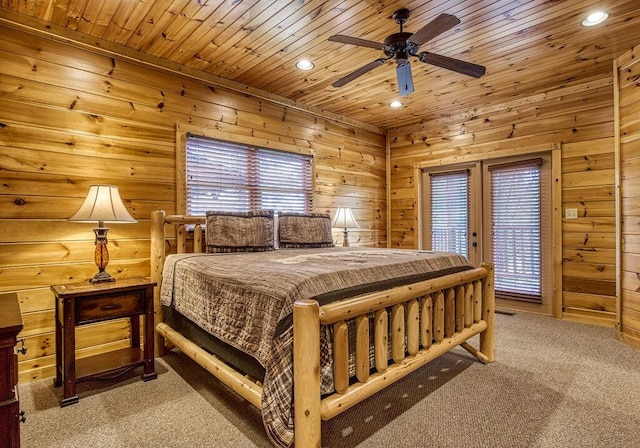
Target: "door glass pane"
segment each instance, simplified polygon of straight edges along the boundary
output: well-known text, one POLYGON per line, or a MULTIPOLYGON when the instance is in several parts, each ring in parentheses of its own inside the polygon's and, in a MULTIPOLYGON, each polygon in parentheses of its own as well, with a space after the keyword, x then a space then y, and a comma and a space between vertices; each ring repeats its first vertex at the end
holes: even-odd
POLYGON ((495 285, 497 297, 538 301, 542 300, 541 229, 541 170, 539 162, 534 161, 530 164, 490 168, 491 184, 491 239, 493 259, 495 270, 495 285))
POLYGON ((466 171, 430 175, 431 207, 431 238, 433 250, 459 253, 468 256, 468 210, 469 200, 468 171, 466 171))

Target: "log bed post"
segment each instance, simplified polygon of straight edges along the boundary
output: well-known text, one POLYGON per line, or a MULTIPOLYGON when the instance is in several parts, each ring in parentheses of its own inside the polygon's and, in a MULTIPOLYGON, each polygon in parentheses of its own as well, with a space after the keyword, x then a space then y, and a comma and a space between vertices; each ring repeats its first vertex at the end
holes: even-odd
MULTIPOLYGON (((165 211, 152 211, 150 218, 150 231, 151 235, 150 248, 150 278, 158 284, 154 289, 154 329, 157 325, 162 322, 162 308, 160 300, 160 289, 162 281, 162 274, 165 258, 165 237, 164 233, 165 215, 165 211)), ((163 337, 156 332, 155 335, 155 357, 164 356, 165 341, 163 337)))
POLYGON ((487 362, 494 362, 494 348, 495 326, 495 302, 494 279, 494 265, 491 263, 482 263, 481 266, 487 270, 487 275, 483 280, 484 284, 482 290, 483 294, 482 309, 482 319, 487 323, 487 329, 480 334, 480 350, 487 358, 487 362))
POLYGON ((321 409, 320 366, 320 327, 318 302, 310 300, 301 300, 294 303, 293 311, 293 330, 294 404, 294 435, 296 447, 309 448, 321 448, 321 409))

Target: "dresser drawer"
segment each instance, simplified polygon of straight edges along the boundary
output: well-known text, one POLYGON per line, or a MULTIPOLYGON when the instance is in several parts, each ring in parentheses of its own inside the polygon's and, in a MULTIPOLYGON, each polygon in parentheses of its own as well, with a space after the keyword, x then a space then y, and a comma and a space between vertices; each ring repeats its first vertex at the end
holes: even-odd
POLYGON ((21 417, 20 413, 19 402, 15 399, 3 403, 0 407, 0 429, 0 447, 5 448, 20 447, 20 440, 19 438, 21 417))
POLYGON ((128 316, 144 313, 144 296, 140 293, 130 293, 128 294, 122 294, 111 296, 105 296, 97 298, 91 298, 81 299, 76 301, 76 324, 128 316))

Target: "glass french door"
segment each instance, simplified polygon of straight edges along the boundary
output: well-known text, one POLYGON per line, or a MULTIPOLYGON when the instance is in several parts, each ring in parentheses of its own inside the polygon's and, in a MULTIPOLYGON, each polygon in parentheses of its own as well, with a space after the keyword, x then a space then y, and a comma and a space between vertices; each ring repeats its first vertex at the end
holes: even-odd
POLYGON ((552 292, 551 196, 551 163, 549 155, 514 158, 483 164, 483 193, 484 215, 483 219, 484 237, 489 243, 485 245, 484 258, 494 262, 496 298, 542 305, 549 305, 552 292))
POLYGON ((480 262, 480 216, 477 206, 481 199, 480 184, 480 163, 468 165, 434 169, 423 169, 421 173, 421 224, 420 249, 427 250, 453 252, 465 255, 472 263, 476 264, 480 262))

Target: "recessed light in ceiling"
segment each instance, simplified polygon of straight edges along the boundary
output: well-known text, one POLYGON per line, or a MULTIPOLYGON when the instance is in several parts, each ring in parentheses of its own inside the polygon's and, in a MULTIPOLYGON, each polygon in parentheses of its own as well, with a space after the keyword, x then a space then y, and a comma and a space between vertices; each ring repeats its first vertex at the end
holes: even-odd
POLYGON ((403 106, 403 103, 397 100, 390 103, 389 106, 393 108, 398 108, 403 106))
POLYGON ((301 59, 296 63, 296 67, 299 69, 304 70, 310 70, 314 68, 315 66, 312 62, 306 59, 301 59))
POLYGON ((594 26, 604 22, 609 16, 608 12, 602 11, 596 11, 589 14, 586 18, 582 20, 581 24, 587 27, 594 26))

